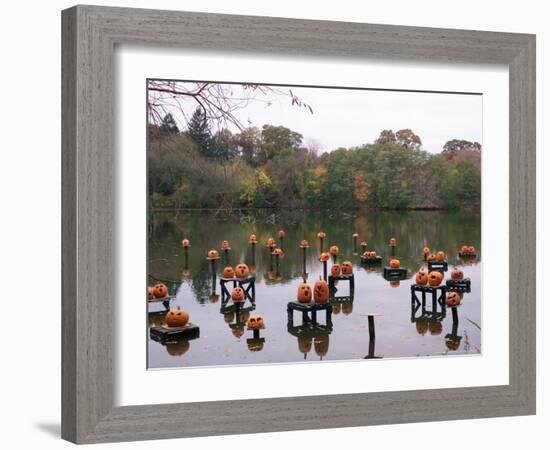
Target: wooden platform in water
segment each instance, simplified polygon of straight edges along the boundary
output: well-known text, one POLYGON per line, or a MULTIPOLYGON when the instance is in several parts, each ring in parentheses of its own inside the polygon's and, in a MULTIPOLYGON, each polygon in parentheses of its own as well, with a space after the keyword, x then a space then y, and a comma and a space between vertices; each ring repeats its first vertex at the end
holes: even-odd
POLYGON ((431 271, 437 271, 446 272, 448 269, 448 265, 447 261, 439 262, 441 261, 429 261, 428 264, 428 270, 431 271))
POLYGON ((461 258, 468 259, 472 259, 477 257, 477 253, 465 253, 459 252, 458 255, 461 258))
POLYGON ((312 322, 317 324, 317 311, 326 311, 326 323, 329 324, 331 323, 332 311, 332 305, 330 302, 324 303, 316 303, 312 302, 308 303, 300 303, 295 301, 287 303, 287 309, 288 319, 289 323, 293 324, 293 312, 297 311, 302 313, 302 319, 303 323, 312 322))
POLYGON ((382 257, 377 255, 378 256, 372 257, 368 257, 362 256, 360 257, 361 261, 361 264, 368 265, 374 265, 381 264, 383 260, 383 258, 382 257))
POLYGON ((198 338, 200 335, 200 329, 198 326, 191 323, 189 323, 182 327, 169 327, 164 325, 151 327, 150 330, 150 335, 151 339, 159 341, 163 341, 171 339, 185 338, 190 339, 198 338))
POLYGON ((405 279, 407 275, 407 269, 403 268, 398 268, 384 267, 383 273, 383 277, 388 281, 405 279))
POLYGON ((471 281, 469 278, 465 278, 461 280, 447 280, 446 282, 446 286, 449 291, 464 292, 469 293, 471 290, 471 281))

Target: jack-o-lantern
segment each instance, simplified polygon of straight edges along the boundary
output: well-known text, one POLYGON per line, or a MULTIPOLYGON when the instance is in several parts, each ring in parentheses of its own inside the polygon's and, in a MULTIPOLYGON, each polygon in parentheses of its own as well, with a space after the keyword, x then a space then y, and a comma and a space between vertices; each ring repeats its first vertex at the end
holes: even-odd
POLYGON ((320 263, 321 262, 325 262, 329 260, 330 258, 330 254, 327 252, 322 252, 319 258, 320 263))
POLYGON ((343 275, 352 275, 353 271, 353 264, 349 261, 343 261, 341 265, 341 271, 343 275))
POLYGON ((464 277, 463 271, 460 269, 456 267, 454 267, 451 272, 451 279, 454 280, 462 280, 464 277))
POLYGON ((428 247, 424 247, 423 250, 423 254, 426 255, 430 254, 430 249, 428 247))
POLYGON ((446 255, 445 254, 443 251, 438 251, 436 255, 436 259, 440 262, 444 262, 445 260, 446 255))
POLYGON ((257 242, 257 236, 255 234, 251 234, 249 238, 249 243, 254 244, 258 243, 257 242))
POLYGON ((249 267, 244 263, 239 263, 235 268, 235 276, 238 278, 245 278, 249 276, 250 272, 249 267))
POLYGON ((468 251, 468 247, 464 245, 461 248, 461 253, 467 253, 468 251))
POLYGON ((274 253, 272 254, 280 257, 283 256, 284 253, 282 249, 280 248, 275 248, 272 253, 274 253))
POLYGON ((355 240, 359 235, 358 233, 353 233, 352 236, 355 240))
POLYGON ((398 288, 400 285, 400 280, 391 280, 389 283, 390 287, 394 288, 398 288))
POLYGON ((315 282, 313 290, 313 294, 314 302, 322 304, 329 302, 329 288, 327 282, 321 279, 315 282))
POLYGON ((307 240, 306 241, 305 239, 301 241, 300 246, 303 249, 309 248, 309 244, 307 240))
POLYGON ((324 239, 326 237, 326 233, 321 231, 317 233, 317 238, 322 239, 324 239))
POLYGON ((272 237, 271 237, 267 239, 266 244, 267 247, 274 247, 276 246, 275 241, 272 237))
POLYGON ((154 292, 153 287, 148 287, 147 290, 147 298, 148 300, 152 300, 154 297, 154 292))
POLYGON ((390 246, 395 247, 397 244, 397 242, 395 238, 390 238, 390 246))
POLYGON ((377 252, 375 251, 371 251, 370 253, 370 257, 373 258, 377 256, 377 252))
POLYGON ((436 261, 436 255, 434 254, 429 254, 427 258, 427 261, 432 262, 436 261))
POLYGON ((170 309, 166 315, 165 318, 166 325, 169 327, 182 327, 188 324, 189 318, 189 314, 187 311, 183 310, 178 307, 177 309, 170 309))
POLYGON ((235 274, 235 273, 234 269, 230 266, 226 266, 223 270, 223 277, 226 278, 234 278, 235 274))
POLYGON ((395 269, 400 268, 400 261, 398 259, 394 258, 392 258, 389 263, 390 264, 390 268, 395 269))
POLYGON ((336 276, 340 276, 341 272, 341 266, 338 264, 333 264, 331 267, 331 275, 336 276))
POLYGON ((228 241, 227 240, 223 240, 221 244, 221 248, 222 250, 226 250, 230 248, 230 245, 228 241))
POLYGON ((280 238, 284 238, 286 234, 284 230, 283 231, 282 229, 278 231, 278 235, 280 238))
POLYGON ((331 246, 329 251, 331 255, 336 256, 339 254, 339 247, 335 245, 331 246))
POLYGON ((420 320, 415 323, 416 328, 416 331, 421 335, 425 335, 428 331, 429 325, 428 327, 428 322, 424 320, 420 320))
POLYGON ((436 336, 440 335, 442 332, 442 323, 437 321, 433 321, 428 323, 428 328, 430 332, 431 335, 436 336))
POLYGON ((190 243, 189 239, 183 239, 182 242, 182 246, 183 248, 187 248, 189 247, 190 243))
POLYGON ((207 259, 212 260, 219 259, 219 255, 218 251, 213 249, 213 250, 208 251, 207 258, 207 259))
POLYGON ((443 275, 441 272, 437 271, 430 271, 428 275, 428 284, 433 287, 435 287, 440 285, 443 279, 443 275))
POLYGON ((156 283, 153 287, 153 296, 156 298, 164 298, 168 296, 168 290, 165 284, 161 283, 156 283))
POLYGON ((245 295, 244 290, 242 287, 238 286, 234 288, 233 289, 231 295, 232 301, 235 303, 239 303, 244 302, 245 295))
POLYGON ((259 329, 263 328, 264 324, 263 317, 260 315, 252 315, 248 318, 247 323, 247 327, 250 329, 259 329))
POLYGON ((363 240, 360 244, 361 248, 365 250, 366 250, 367 246, 367 243, 364 241, 363 240))
POLYGON ((450 307, 459 305, 461 303, 461 299, 460 295, 456 292, 449 292, 448 294, 447 292, 445 303, 446 301, 446 305, 450 307))
POLYGON ((303 282, 298 285, 297 295, 297 299, 299 303, 310 303, 312 298, 312 292, 311 288, 307 283, 303 282))
POLYGON ((348 315, 352 313, 353 311, 353 302, 346 302, 348 303, 343 303, 342 306, 341 310, 344 315, 348 315))
POLYGON ((427 272, 423 270, 419 270, 416 274, 416 283, 419 285, 426 285, 428 282, 428 276, 427 272))
POLYGON ((362 256, 367 258, 370 257, 370 253, 372 252, 369 251, 365 251, 362 256))
POLYGON ((474 246, 470 246, 468 247, 468 251, 470 254, 474 254, 476 250, 474 246))

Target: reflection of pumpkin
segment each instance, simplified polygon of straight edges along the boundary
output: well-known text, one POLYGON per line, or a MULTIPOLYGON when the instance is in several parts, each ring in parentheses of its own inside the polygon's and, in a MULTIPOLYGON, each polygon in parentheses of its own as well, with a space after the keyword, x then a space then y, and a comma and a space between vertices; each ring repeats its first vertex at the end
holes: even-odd
POLYGON ((244 333, 244 327, 235 327, 233 328, 232 329, 232 333, 236 338, 240 338, 244 333))
POLYGON ((189 247, 190 243, 189 239, 183 239, 182 242, 182 247, 186 248, 189 247))
POLYGON ((332 306, 332 313, 336 315, 338 315, 341 311, 341 303, 334 303, 332 306))
POLYGON ((280 238, 284 238, 285 236, 285 231, 281 229, 281 230, 278 231, 278 235, 280 238))
POLYGON ((189 349, 190 348, 190 344, 188 340, 183 340, 179 341, 173 342, 166 344, 166 350, 169 355, 174 356, 181 356, 186 353, 189 349))
POLYGON ((321 358, 327 354, 329 349, 329 335, 324 335, 322 336, 318 336, 313 338, 314 348, 317 355, 321 358))
POLYGON ((427 258, 428 261, 431 262, 435 261, 436 259, 436 255, 432 254, 429 254, 427 258))
POLYGON ((310 337, 298 337, 298 347, 300 352, 305 355, 311 351, 312 345, 312 338, 310 337))
POLYGON ((341 265, 341 270, 343 275, 351 275, 353 272, 353 266, 351 262, 349 261, 343 261, 341 265))
POLYGON ((168 296, 168 290, 165 284, 161 283, 156 283, 153 287, 153 296, 156 298, 164 298, 168 296))
POLYGON ((397 244, 397 242, 395 238, 390 238, 390 246, 395 247, 397 244))
POLYGON ((416 283, 420 285, 426 285, 428 282, 428 276, 427 272, 423 270, 419 270, 416 274, 416 283))
POLYGON ((461 302, 461 298, 457 292, 448 292, 446 296, 446 305, 451 307, 452 306, 456 306, 460 304, 461 302))
POLYGON ((235 317, 235 313, 233 312, 228 312, 224 314, 224 322, 230 324, 228 323, 232 323, 235 317))
POLYGON ((235 274, 234 269, 230 266, 226 266, 223 270, 223 277, 226 278, 234 278, 235 274))
POLYGON ((454 280, 462 280, 464 276, 463 271, 460 269, 456 267, 452 269, 451 274, 451 279, 454 280))
POLYGON ((219 295, 215 294, 211 294, 209 297, 209 302, 214 304, 215 302, 216 304, 219 300, 219 295))
POLYGON ((424 255, 428 255, 430 253, 430 249, 428 247, 424 247, 423 249, 423 253, 424 255))
POLYGON ((428 327, 428 322, 424 320, 420 320, 416 322, 416 329, 419 335, 425 335, 428 330, 429 326, 428 327))
POLYGON ((324 262, 328 261, 330 258, 330 254, 328 252, 324 252, 320 254, 319 261, 324 262))
POLYGON ((331 274, 334 276, 339 276, 341 273, 341 268, 339 264, 333 264, 331 267, 331 274))
POLYGON ((430 286, 435 287, 440 285, 443 279, 443 274, 437 271, 433 271, 428 273, 428 282, 430 286))
POLYGON ((442 251, 438 251, 436 255, 437 260, 440 262, 444 262, 445 260, 445 256, 446 256, 444 252, 442 251))
POLYGON ((211 259, 211 260, 220 258, 219 257, 219 254, 217 250, 210 250, 207 255, 207 259, 211 259))
POLYGON ((154 297, 154 291, 152 287, 148 287, 147 290, 147 296, 148 300, 152 300, 154 297))
POLYGON ((249 238, 249 243, 254 244, 258 243, 257 242, 257 236, 255 234, 251 234, 249 238))
POLYGON ((353 311, 353 302, 342 303, 342 312, 344 315, 348 315, 352 313, 353 311))
POLYGON ((446 337, 445 339, 445 343, 448 349, 452 351, 457 351, 460 345, 460 340, 457 338, 450 337, 446 337))
POLYGON ((232 301, 235 303, 239 303, 244 301, 245 294, 243 288, 238 286, 238 287, 233 288, 231 295, 232 301))
POLYGON ((255 352, 263 350, 264 345, 264 341, 262 340, 257 340, 251 339, 253 340, 247 340, 247 346, 249 351, 254 352, 255 352))
POLYGON ((400 285, 400 280, 391 280, 389 283, 389 285, 393 288, 398 288, 400 285))
POLYGON ((434 321, 428 323, 428 327, 431 335, 437 336, 441 334, 442 330, 442 323, 440 322, 434 321))
POLYGON ((248 318, 247 323, 247 327, 250 329, 260 329, 262 328, 264 323, 263 318, 261 315, 252 315, 248 318))
POLYGON ((391 268, 395 269, 400 268, 400 261, 398 259, 394 258, 392 259, 391 259, 389 263, 391 268))
POLYGON ((179 307, 176 309, 170 309, 165 317, 166 325, 169 327, 183 327, 188 323, 189 319, 189 314, 187 311, 179 309, 179 307))
POLYGON ((331 255, 335 256, 339 254, 339 247, 335 245, 331 246, 329 251, 331 255))
POLYGON ((237 278, 245 278, 249 276, 250 270, 249 272, 249 267, 244 263, 239 263, 235 268, 235 274, 237 278))
POLYGON ((230 248, 229 242, 227 240, 223 240, 221 245, 221 249, 224 250, 226 250, 230 248))
POLYGON ((326 233, 321 231, 317 233, 317 237, 320 239, 324 239, 326 237, 326 233))
POLYGON ((309 245, 308 241, 304 239, 304 240, 301 241, 300 246, 300 247, 304 249, 309 247, 309 245))
POLYGON ((303 303, 308 303, 311 301, 312 295, 311 287, 306 283, 300 283, 298 287, 297 294, 297 298, 298 302, 303 303))
POLYGON ((314 285, 313 292, 314 303, 327 303, 329 300, 329 288, 327 283, 323 280, 317 280, 314 285))

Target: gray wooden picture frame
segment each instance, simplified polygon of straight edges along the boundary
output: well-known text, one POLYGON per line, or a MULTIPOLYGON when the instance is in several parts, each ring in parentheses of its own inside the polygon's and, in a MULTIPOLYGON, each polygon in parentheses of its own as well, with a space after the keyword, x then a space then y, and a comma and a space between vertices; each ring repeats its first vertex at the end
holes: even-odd
POLYGON ((136 440, 358 426, 380 424, 535 414, 535 35, 365 24, 88 6, 76 6, 62 12, 62 430, 62 438, 78 443, 136 440), (207 50, 262 52, 268 55, 312 55, 333 58, 385 58, 420 61, 506 64, 509 70, 510 203, 509 352, 509 385, 495 386, 265 399, 115 407, 113 401, 113 321, 115 282, 114 237, 115 179, 113 56, 116 44, 139 44, 207 50))

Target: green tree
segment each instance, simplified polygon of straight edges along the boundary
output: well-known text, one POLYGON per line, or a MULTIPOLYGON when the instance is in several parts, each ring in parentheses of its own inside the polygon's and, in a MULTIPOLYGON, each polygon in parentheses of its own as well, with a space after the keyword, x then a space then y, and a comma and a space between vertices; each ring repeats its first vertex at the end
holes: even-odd
POLYGON ((263 157, 266 161, 262 161, 263 163, 274 158, 281 150, 286 149, 299 147, 302 143, 303 137, 300 133, 295 132, 283 126, 275 126, 266 124, 262 128, 261 132, 263 157))
POLYGON ((188 124, 187 134, 196 145, 199 152, 202 156, 211 157, 211 134, 208 122, 204 111, 199 107, 197 107, 194 112, 188 124))
POLYGON ((179 129, 172 115, 173 114, 167 113, 164 117, 160 126, 160 133, 164 135, 175 135, 179 134, 179 129))
POLYGON ((234 135, 233 141, 245 161, 253 167, 257 167, 259 164, 259 156, 261 152, 261 146, 262 142, 261 137, 261 131, 256 127, 250 127, 245 129, 241 133, 234 135))
POLYGON ((397 131, 395 135, 396 139, 396 143, 408 149, 417 149, 421 147, 422 143, 420 137, 414 133, 411 129, 402 129, 397 131))
POLYGON ((379 145, 390 144, 395 144, 396 142, 396 137, 394 132, 390 129, 388 130, 383 130, 380 134, 378 138, 375 142, 375 144, 381 144, 379 145))

